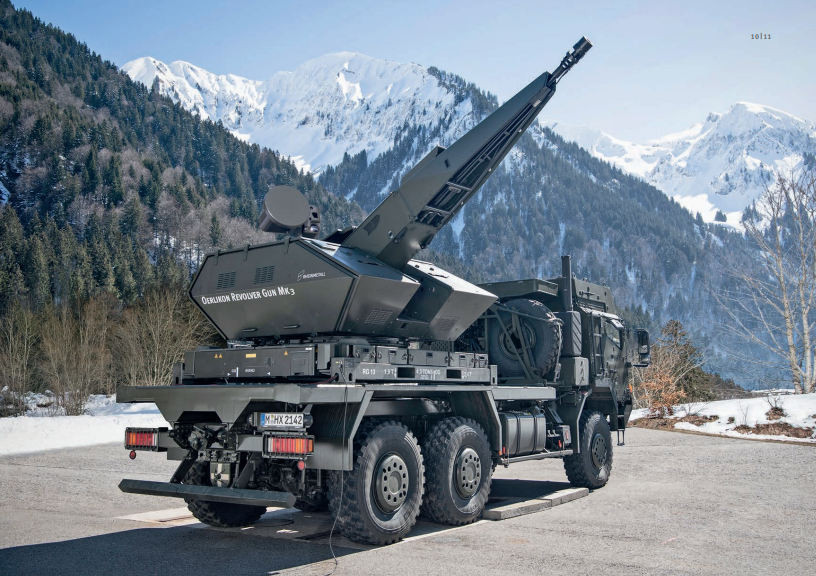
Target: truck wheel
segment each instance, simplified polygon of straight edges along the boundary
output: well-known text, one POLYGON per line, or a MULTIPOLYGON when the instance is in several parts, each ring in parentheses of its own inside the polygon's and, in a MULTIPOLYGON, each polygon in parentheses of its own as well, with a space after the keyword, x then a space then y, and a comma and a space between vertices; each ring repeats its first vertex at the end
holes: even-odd
POLYGON ((407 427, 395 421, 387 421, 364 427, 358 435, 359 442, 355 440, 354 469, 348 472, 333 471, 329 479, 329 497, 330 507, 344 536, 355 542, 379 545, 397 542, 408 533, 416 522, 423 496, 424 476, 423 458, 415 437, 407 427))
MULTIPOLYGON (((195 518, 205 524, 218 527, 241 527, 250 525, 257 521, 266 511, 266 507, 243 505, 184 498, 188 508, 195 518)), ((206 462, 201 462, 195 464, 188 472, 181 483, 185 484, 207 486, 212 486, 210 478, 210 464, 206 462)))
POLYGON ((487 437, 479 424, 473 420, 460 417, 451 417, 438 422, 429 432, 423 444, 423 451, 427 464, 424 505, 424 513, 436 522, 449 525, 464 525, 475 521, 482 513, 488 499, 491 483, 491 453, 487 437))
POLYGON ((609 425, 605 416, 599 412, 583 412, 579 421, 579 443, 580 453, 571 455, 564 458, 564 465, 569 481, 573 486, 594 489, 603 487, 608 481, 611 471, 613 458, 611 434, 609 425))
MULTIPOLYGON (((561 347, 562 334, 561 328, 554 315, 547 307, 537 301, 525 299, 516 299, 506 303, 507 307, 520 313, 541 318, 541 320, 519 317, 520 327, 525 339, 532 345, 530 358, 534 368, 539 368, 541 377, 550 371, 557 361, 561 347)), ((523 364, 516 358, 515 349, 521 349, 522 341, 519 335, 513 332, 510 315, 499 310, 499 315, 510 333, 508 338, 496 319, 492 319, 488 324, 488 347, 490 363, 497 365, 498 375, 505 377, 525 376, 523 364)))

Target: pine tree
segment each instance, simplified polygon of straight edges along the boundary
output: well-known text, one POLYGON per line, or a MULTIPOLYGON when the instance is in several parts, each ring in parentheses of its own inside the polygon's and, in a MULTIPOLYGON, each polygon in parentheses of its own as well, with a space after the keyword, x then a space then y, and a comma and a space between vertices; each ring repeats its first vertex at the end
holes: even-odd
MULTIPOLYGON (((23 229, 15 211, 9 204, 0 207, 0 315, 16 299, 23 296, 15 291, 16 275, 21 274, 19 263, 21 255, 20 250, 25 247, 23 229)), ((16 286, 19 291, 21 286, 16 286)))
POLYGON ((124 198, 124 188, 121 175, 121 160, 118 155, 114 155, 111 159, 105 174, 105 182, 109 189, 107 199, 107 206, 115 206, 122 202, 124 198))
POLYGON ((220 222, 215 212, 213 212, 211 220, 210 229, 210 241, 212 247, 219 247, 222 235, 221 226, 220 222))
POLYGON ((138 196, 134 195, 129 199, 125 205, 120 218, 120 227, 123 234, 132 240, 136 239, 140 230, 143 226, 144 212, 142 205, 139 201, 138 196))
POLYGON ((25 276, 29 306, 34 310, 38 310, 51 301, 49 266, 45 248, 40 233, 29 238, 26 244, 24 263, 25 276))
POLYGON ((85 181, 85 188, 87 192, 94 193, 100 185, 100 178, 97 159, 97 152, 96 147, 92 146, 86 159, 84 175, 85 181))
POLYGON ((111 256, 104 240, 98 239, 89 243, 87 247, 90 258, 91 271, 94 284, 92 294, 96 294, 108 292, 116 295, 115 278, 111 256))
POLYGON ((144 295, 146 291, 154 287, 155 283, 155 270, 149 259, 146 251, 140 247, 136 247, 134 257, 133 273, 136 289, 138 296, 144 295))
POLYGON ((185 274, 177 260, 168 252, 163 252, 159 257, 156 266, 156 274, 158 282, 162 285, 181 286, 185 278, 185 274))

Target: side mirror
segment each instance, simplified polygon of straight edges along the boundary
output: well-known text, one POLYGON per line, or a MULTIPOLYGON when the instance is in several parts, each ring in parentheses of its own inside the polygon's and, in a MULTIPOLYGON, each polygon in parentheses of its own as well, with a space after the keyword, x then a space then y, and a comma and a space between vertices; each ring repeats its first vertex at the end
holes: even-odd
POLYGON ((644 329, 636 329, 637 352, 638 362, 633 364, 633 366, 640 367, 646 367, 650 365, 651 361, 650 349, 649 332, 644 329))

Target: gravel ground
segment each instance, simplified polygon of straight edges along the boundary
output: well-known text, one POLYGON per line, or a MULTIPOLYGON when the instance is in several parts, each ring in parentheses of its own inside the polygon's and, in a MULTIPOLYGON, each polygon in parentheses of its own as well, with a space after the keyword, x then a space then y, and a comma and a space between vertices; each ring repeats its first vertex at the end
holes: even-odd
MULTIPOLYGON (((815 447, 754 442, 631 428, 625 447, 616 448, 612 478, 607 486, 585 498, 532 515, 437 532, 388 547, 361 550, 335 547, 340 559, 336 574, 480 574, 497 571, 520 574, 812 574, 816 557, 812 541, 816 528, 816 502, 813 497, 816 462, 815 447)), ((119 445, 0 457, 0 574, 177 574, 216 575, 324 574, 334 567, 328 545, 276 538, 273 531, 225 530, 191 526, 163 527, 115 517, 181 506, 181 501, 123 494, 115 488, 121 477, 167 480, 175 464, 144 452, 133 462, 119 445)), ((497 471, 497 478, 560 481, 566 480, 560 461, 527 462, 497 471)))

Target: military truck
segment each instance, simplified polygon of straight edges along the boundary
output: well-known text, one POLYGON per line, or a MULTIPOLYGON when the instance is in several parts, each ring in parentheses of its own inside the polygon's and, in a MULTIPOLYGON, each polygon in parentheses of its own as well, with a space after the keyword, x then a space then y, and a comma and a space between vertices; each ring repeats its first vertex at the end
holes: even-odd
POLYGON ((625 431, 632 405, 627 379, 628 368, 649 363, 648 332, 629 329, 615 311, 610 288, 575 278, 569 256, 562 256, 559 278, 498 282, 476 286, 416 256, 461 209, 497 167, 555 92, 556 84, 591 48, 585 37, 570 50, 553 73, 544 73, 448 148, 437 146, 401 179, 401 184, 358 226, 335 232, 318 241, 319 213, 294 188, 272 187, 264 200, 261 229, 284 235, 282 240, 207 254, 189 289, 189 297, 229 344, 225 348, 201 347, 184 355, 184 362, 174 365, 172 385, 164 387, 121 387, 117 392, 117 402, 154 402, 171 427, 126 429, 125 449, 161 452, 180 463, 169 482, 124 479, 119 486, 124 492, 184 498, 196 519, 215 526, 245 526, 257 521, 269 506, 294 506, 304 510, 330 508, 342 533, 353 541, 376 544, 393 543, 409 533, 421 510, 435 522, 459 526, 477 520, 487 503, 494 467, 547 458, 562 458, 571 484, 596 489, 608 483, 613 457, 611 431, 625 431))

